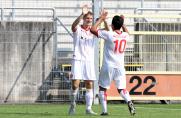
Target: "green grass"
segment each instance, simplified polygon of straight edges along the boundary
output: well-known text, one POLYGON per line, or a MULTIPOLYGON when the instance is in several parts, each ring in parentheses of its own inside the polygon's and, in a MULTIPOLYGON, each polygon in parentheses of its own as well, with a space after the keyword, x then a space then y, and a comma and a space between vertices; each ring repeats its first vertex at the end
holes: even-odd
MULTIPOLYGON (((89 116, 85 115, 85 105, 77 105, 76 114, 77 115, 71 116, 70 117, 67 113, 69 106, 70 105, 64 104, 41 104, 27 105, 17 104, 13 105, 7 104, 8 105, 2 104, 0 106, 0 118, 85 118, 89 117, 93 118, 97 118, 104 117, 99 115, 97 116, 89 116)), ((137 113, 134 117, 134 118, 181 118, 181 104, 172 104, 168 105, 158 104, 135 104, 137 113)), ((133 118, 133 116, 130 116, 128 109, 126 104, 108 104, 108 110, 110 115, 108 116, 104 116, 107 118, 133 118)), ((101 113, 101 109, 100 105, 94 105, 93 108, 93 110, 100 114, 101 113)))

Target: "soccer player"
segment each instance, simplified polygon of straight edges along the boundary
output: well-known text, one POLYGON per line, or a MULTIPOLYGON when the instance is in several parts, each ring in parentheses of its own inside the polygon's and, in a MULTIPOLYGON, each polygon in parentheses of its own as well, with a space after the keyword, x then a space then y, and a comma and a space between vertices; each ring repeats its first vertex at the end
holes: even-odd
POLYGON ((96 23, 91 27, 91 32, 94 34, 98 37, 104 39, 104 47, 103 60, 103 64, 100 72, 99 79, 99 97, 101 104, 102 108, 102 112, 101 115, 108 115, 107 108, 107 103, 106 96, 107 98, 106 92, 109 88, 112 80, 114 80, 116 86, 118 91, 120 94, 128 104, 128 108, 132 116, 133 115, 136 113, 128 91, 126 89, 126 78, 124 64, 124 53, 126 46, 127 41, 129 37, 129 36, 127 32, 123 32, 122 33, 121 28, 123 28, 123 31, 127 31, 127 29, 123 24, 124 21, 123 16, 119 16, 117 15, 112 18, 112 31, 100 30, 97 29, 100 24, 106 19, 108 13, 104 11, 103 11, 100 16, 100 17, 96 23))
POLYGON ((69 114, 71 115, 75 114, 76 101, 76 97, 78 92, 79 86, 81 80, 84 80, 86 89, 86 93, 85 97, 86 101, 86 114, 94 115, 98 114, 92 110, 93 96, 93 81, 96 80, 94 64, 94 54, 95 40, 93 39, 93 35, 90 31, 91 25, 92 27, 93 16, 92 12, 88 11, 88 8, 86 4, 82 9, 82 13, 73 23, 71 28, 73 32, 74 46, 74 52, 72 64, 71 75, 72 82, 72 86, 71 97, 70 95, 71 102, 69 110, 69 114), (81 25, 79 25, 79 24, 81 20, 83 20, 83 24, 81 25))

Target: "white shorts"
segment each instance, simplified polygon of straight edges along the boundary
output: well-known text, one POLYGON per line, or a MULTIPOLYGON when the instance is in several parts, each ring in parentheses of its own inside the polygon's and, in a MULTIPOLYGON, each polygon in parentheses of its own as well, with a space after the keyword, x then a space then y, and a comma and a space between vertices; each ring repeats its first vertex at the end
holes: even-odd
POLYGON ((86 80, 96 80, 95 72, 94 63, 95 62, 86 61, 72 60, 72 65, 71 72, 73 75, 71 79, 86 80))
POLYGON ((126 89, 126 80, 125 69, 123 68, 118 68, 106 67, 102 67, 101 70, 99 77, 99 86, 103 87, 104 88, 109 89, 111 84, 112 80, 114 80, 115 84, 118 89, 126 89))

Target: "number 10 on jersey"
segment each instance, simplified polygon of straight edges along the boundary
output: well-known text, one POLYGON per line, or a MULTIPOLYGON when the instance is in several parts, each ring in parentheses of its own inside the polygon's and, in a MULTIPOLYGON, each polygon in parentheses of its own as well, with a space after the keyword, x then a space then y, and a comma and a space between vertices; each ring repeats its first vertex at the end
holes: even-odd
POLYGON ((118 39, 114 41, 115 45, 114 52, 117 53, 123 53, 125 49, 126 45, 126 40, 125 39, 119 40, 118 39))

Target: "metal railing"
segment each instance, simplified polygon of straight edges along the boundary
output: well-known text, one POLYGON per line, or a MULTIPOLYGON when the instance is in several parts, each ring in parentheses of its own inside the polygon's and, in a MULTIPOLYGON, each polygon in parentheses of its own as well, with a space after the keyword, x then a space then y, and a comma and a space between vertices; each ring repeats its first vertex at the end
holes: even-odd
POLYGON ((23 19, 25 17, 29 18, 31 17, 33 18, 29 20, 31 20, 36 17, 36 18, 40 18, 44 17, 47 18, 51 18, 51 20, 55 19, 56 15, 56 12, 54 8, 24 8, 20 7, 22 8, 0 8, 1 12, 0 11, 1 15, 1 21, 4 21, 4 18, 11 18, 11 20, 16 20, 16 18, 21 18, 23 19), (32 14, 27 14, 27 13, 29 13, 31 12, 30 11, 36 11, 38 13, 42 13, 37 11, 43 11, 46 13, 43 17, 43 14, 34 14, 34 13, 32 14), (18 16, 18 13, 25 11, 27 11, 28 10, 29 12, 27 12, 26 13, 26 14, 20 14, 18 16), (48 13, 47 11, 53 12, 52 13, 51 15, 47 15, 48 13), (7 11, 9 12, 10 15, 5 15, 5 14, 7 11), (14 10, 14 13, 11 12, 13 11, 8 11, 8 10, 14 10), (20 10, 22 11, 17 11, 20 10))
POLYGON ((135 14, 139 13, 137 12, 140 11, 140 12, 147 11, 181 11, 181 9, 179 8, 136 8, 135 10, 135 14))

